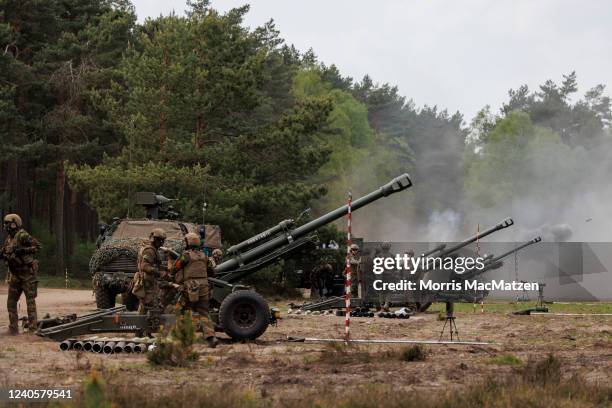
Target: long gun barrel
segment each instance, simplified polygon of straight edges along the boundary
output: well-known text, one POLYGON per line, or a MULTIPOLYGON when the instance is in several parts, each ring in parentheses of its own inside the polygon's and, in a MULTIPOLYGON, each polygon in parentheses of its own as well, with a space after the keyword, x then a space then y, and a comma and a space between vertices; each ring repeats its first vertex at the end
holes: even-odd
POLYGON ((501 259, 502 259, 523 249, 533 244, 541 242, 541 237, 537 237, 516 247, 496 257, 490 258, 485 262, 485 267, 481 270, 471 270, 460 276, 465 279, 473 278, 484 273, 489 270, 499 268, 502 264, 501 259))
POLYGON ((517 247, 491 259, 488 263, 493 264, 510 255, 524 248, 541 241, 541 237, 537 237, 529 241, 522 244, 517 247))
POLYGON ((509 227, 515 224, 511 218, 507 218, 493 226, 451 247, 443 250, 438 256, 442 258, 447 256, 470 244, 491 234, 495 232, 509 227))
MULTIPOLYGON (((239 270, 244 266, 253 263, 264 257, 268 256, 283 247, 290 245, 295 241, 306 236, 319 228, 340 218, 348 213, 348 206, 344 205, 318 218, 296 228, 287 231, 283 234, 264 242, 259 245, 224 262, 216 266, 214 270, 215 276, 219 279, 209 278, 214 283, 223 283, 220 281, 230 282, 235 281, 254 270, 239 270)), ((403 174, 376 190, 352 202, 352 211, 355 211, 379 199, 404 190, 412 186, 412 182, 407 174, 403 174)), ((255 242, 262 240, 256 238, 270 231, 269 230, 254 237, 255 242)), ((282 230, 281 223, 272 229, 282 230)), ((242 245, 252 240, 248 240, 238 245, 242 245)), ((248 246, 251 244, 247 244, 243 246, 248 246)))
POLYGON ((252 246, 259 242, 275 235, 279 233, 284 231, 286 232, 295 225, 295 221, 292 219, 288 219, 283 221, 282 221, 277 225, 246 240, 229 248, 227 251, 228 254, 232 255, 240 252, 251 246, 252 246))

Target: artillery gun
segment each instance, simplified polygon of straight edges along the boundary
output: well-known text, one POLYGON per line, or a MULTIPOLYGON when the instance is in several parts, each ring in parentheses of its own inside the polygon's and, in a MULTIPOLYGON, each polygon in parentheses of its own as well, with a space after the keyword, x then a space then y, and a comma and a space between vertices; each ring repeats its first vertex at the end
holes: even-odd
MULTIPOLYGON (((433 302, 477 302, 482 300, 488 295, 488 291, 468 290, 462 290, 460 291, 421 291, 418 295, 420 303, 418 311, 422 312, 426 311, 433 302)), ((462 273, 451 272, 446 281, 454 280, 463 282, 468 280, 472 280, 480 276, 489 271, 497 269, 503 266, 503 259, 531 245, 541 242, 541 237, 537 237, 497 256, 488 255, 484 257, 485 261, 482 269, 473 268, 462 273)))
MULTIPOLYGON (((445 258, 453 255, 470 244, 494 233, 514 225, 514 221, 510 218, 506 218, 493 226, 476 235, 474 235, 463 241, 448 247, 448 244, 441 244, 430 250, 423 253, 420 257, 434 257, 445 258)), ((376 279, 371 271, 371 264, 366 268, 365 279, 365 285, 363 298, 351 297, 351 307, 369 307, 373 306, 379 302, 379 292, 374 292, 371 280, 376 279)), ((345 301, 343 296, 334 296, 315 302, 308 303, 301 305, 293 305, 304 311, 309 311, 343 308, 345 301)), ((410 295, 406 296, 402 294, 395 299, 390 299, 391 306, 407 306, 415 310, 418 310, 427 303, 422 303, 420 293, 415 296, 410 295)), ((425 271, 423 268, 408 276, 408 280, 416 281, 422 278, 425 271)), ((429 307, 428 303, 425 307, 429 307)))
MULTIPOLYGON (((223 331, 233 339, 240 340, 256 339, 264 333, 271 322, 275 322, 277 315, 260 295, 246 286, 236 283, 241 279, 282 258, 289 256, 293 251, 317 241, 316 230, 348 214, 348 206, 344 205, 311 221, 296 227, 294 223, 285 221, 233 247, 231 258, 214 267, 214 277, 208 278, 212 291, 211 302, 213 307, 211 316, 216 325, 216 331, 223 331)), ((160 311, 149 311, 147 315, 139 315, 134 312, 110 309, 78 318, 72 322, 37 331, 39 335, 57 340, 71 339, 84 334, 111 332, 112 333, 132 333, 144 330, 151 332, 158 331, 161 326, 168 327, 176 320, 175 314, 165 314, 160 311)), ((382 198, 407 189, 413 185, 407 174, 403 174, 376 190, 352 202, 352 212, 382 198)))

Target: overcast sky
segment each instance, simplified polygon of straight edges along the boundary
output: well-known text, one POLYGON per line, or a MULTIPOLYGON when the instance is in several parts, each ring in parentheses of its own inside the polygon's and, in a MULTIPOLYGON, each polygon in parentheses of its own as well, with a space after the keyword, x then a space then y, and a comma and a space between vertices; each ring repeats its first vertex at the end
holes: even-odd
MULTIPOLYGON (((525 83, 533 88, 549 79, 560 81, 563 74, 576 70, 581 93, 599 83, 608 85, 607 94, 611 95, 612 79, 612 1, 604 0, 575 1, 563 0, 464 0, 460 1, 410 0, 253 0, 249 1, 213 0, 211 6, 223 11, 245 4, 251 4, 251 10, 245 20, 245 25, 255 27, 273 18, 284 39, 304 51, 312 47, 323 63, 337 65, 343 74, 360 80, 367 73, 377 82, 387 82, 398 86, 402 95, 414 100, 417 105, 437 105, 452 112, 458 110, 464 113, 467 122, 483 105, 490 104, 496 112, 506 98, 507 90, 525 83)), ((174 11, 180 15, 184 12, 186 0, 133 0, 140 21, 174 11)))

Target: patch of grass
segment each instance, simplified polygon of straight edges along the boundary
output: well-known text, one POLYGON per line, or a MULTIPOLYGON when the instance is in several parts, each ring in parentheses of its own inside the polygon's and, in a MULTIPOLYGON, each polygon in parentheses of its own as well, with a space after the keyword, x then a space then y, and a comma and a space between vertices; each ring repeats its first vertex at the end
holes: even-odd
POLYGON ((150 408, 162 406, 168 408, 203 406, 214 408, 234 407, 241 408, 287 407, 296 408, 316 407, 321 408, 376 408, 382 406, 386 408, 442 408, 485 407, 498 408, 531 407, 603 407, 612 404, 612 387, 589 384, 578 376, 555 384, 544 385, 527 381, 520 376, 497 381, 490 380, 461 389, 452 387, 438 393, 402 392, 392 386, 377 384, 351 388, 349 392, 337 393, 332 384, 312 389, 303 389, 298 398, 287 399, 267 391, 265 384, 261 389, 247 388, 231 381, 219 387, 207 386, 187 387, 178 385, 172 389, 141 386, 135 387, 119 379, 115 385, 111 375, 106 379, 92 375, 85 383, 73 406, 150 408))
POLYGON ((493 364, 504 365, 520 365, 523 363, 521 359, 513 355, 509 354, 507 354, 498 356, 492 358, 490 362, 493 364))
POLYGON ((3 350, 6 352, 16 352, 16 349, 14 347, 10 346, 8 347, 7 347, 3 350))
MULTIPOLYGON (((587 314, 592 313, 612 313, 612 302, 563 302, 565 303, 545 304, 551 313, 583 313, 587 314)), ((484 307, 485 313, 500 313, 504 314, 526 309, 536 307, 536 302, 516 302, 495 300, 485 301, 484 307)), ((472 303, 455 303, 455 313, 481 314, 481 305, 477 303, 475 311, 472 303)), ((430 312, 444 312, 445 308, 445 303, 435 303, 429 309, 430 312)))
POLYGON ((561 361, 553 354, 549 354, 545 359, 537 361, 532 359, 529 360, 522 373, 524 381, 529 383, 541 385, 555 385, 560 383, 562 377, 561 366, 561 361))
POLYGON ((400 359, 407 362, 420 361, 425 361, 427 357, 427 351, 425 347, 419 344, 417 344, 410 347, 407 347, 401 350, 400 355, 400 359))
MULTIPOLYGON (((64 276, 56 276, 44 274, 38 274, 37 277, 39 281, 39 287, 50 288, 66 288, 66 283, 64 276)), ((69 277, 68 284, 68 289, 92 289, 92 283, 91 279, 81 277, 77 278, 69 277)))

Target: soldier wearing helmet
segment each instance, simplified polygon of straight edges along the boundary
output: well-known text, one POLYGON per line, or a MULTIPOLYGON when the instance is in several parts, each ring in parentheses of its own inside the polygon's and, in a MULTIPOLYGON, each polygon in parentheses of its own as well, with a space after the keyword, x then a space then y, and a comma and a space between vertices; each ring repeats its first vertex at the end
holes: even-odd
POLYGON ((181 311, 190 310, 198 313, 200 317, 201 328, 204 336, 209 346, 213 348, 217 345, 218 341, 215 336, 214 327, 210 318, 209 311, 209 295, 208 275, 215 266, 214 261, 210 258, 202 251, 200 237, 194 233, 189 233, 185 235, 186 249, 175 262, 171 271, 174 277, 174 282, 181 286, 181 296, 180 305, 181 311))
POLYGON ((154 228, 151 232, 148 240, 143 242, 139 250, 137 264, 138 270, 134 277, 132 292, 140 301, 138 310, 139 314, 146 314, 148 310, 155 308, 158 302, 158 288, 157 279, 159 278, 160 260, 158 251, 164 244, 166 237, 165 231, 160 228, 154 228))
POLYGON ((349 262, 351 270, 351 295, 357 297, 361 297, 362 293, 361 285, 362 281, 362 259, 360 253, 360 247, 356 244, 351 244, 349 251, 349 262))
POLYGON ((38 262, 33 256, 40 248, 39 242, 28 234, 22 227, 22 219, 16 214, 10 214, 4 217, 3 224, 7 236, 0 250, 0 258, 4 260, 8 268, 7 281, 9 287, 7 301, 7 308, 9 316, 9 334, 18 334, 18 317, 17 304, 23 292, 26 298, 28 320, 28 328, 33 331, 37 327, 37 315, 35 299, 37 295, 37 283, 36 274, 38 270, 38 262))
MULTIPOLYGON (((218 265, 223 262, 223 252, 221 249, 217 248, 213 250, 212 255, 212 259, 214 262, 215 266, 218 265)), ((210 276, 214 276, 214 273, 209 273, 210 276)))

